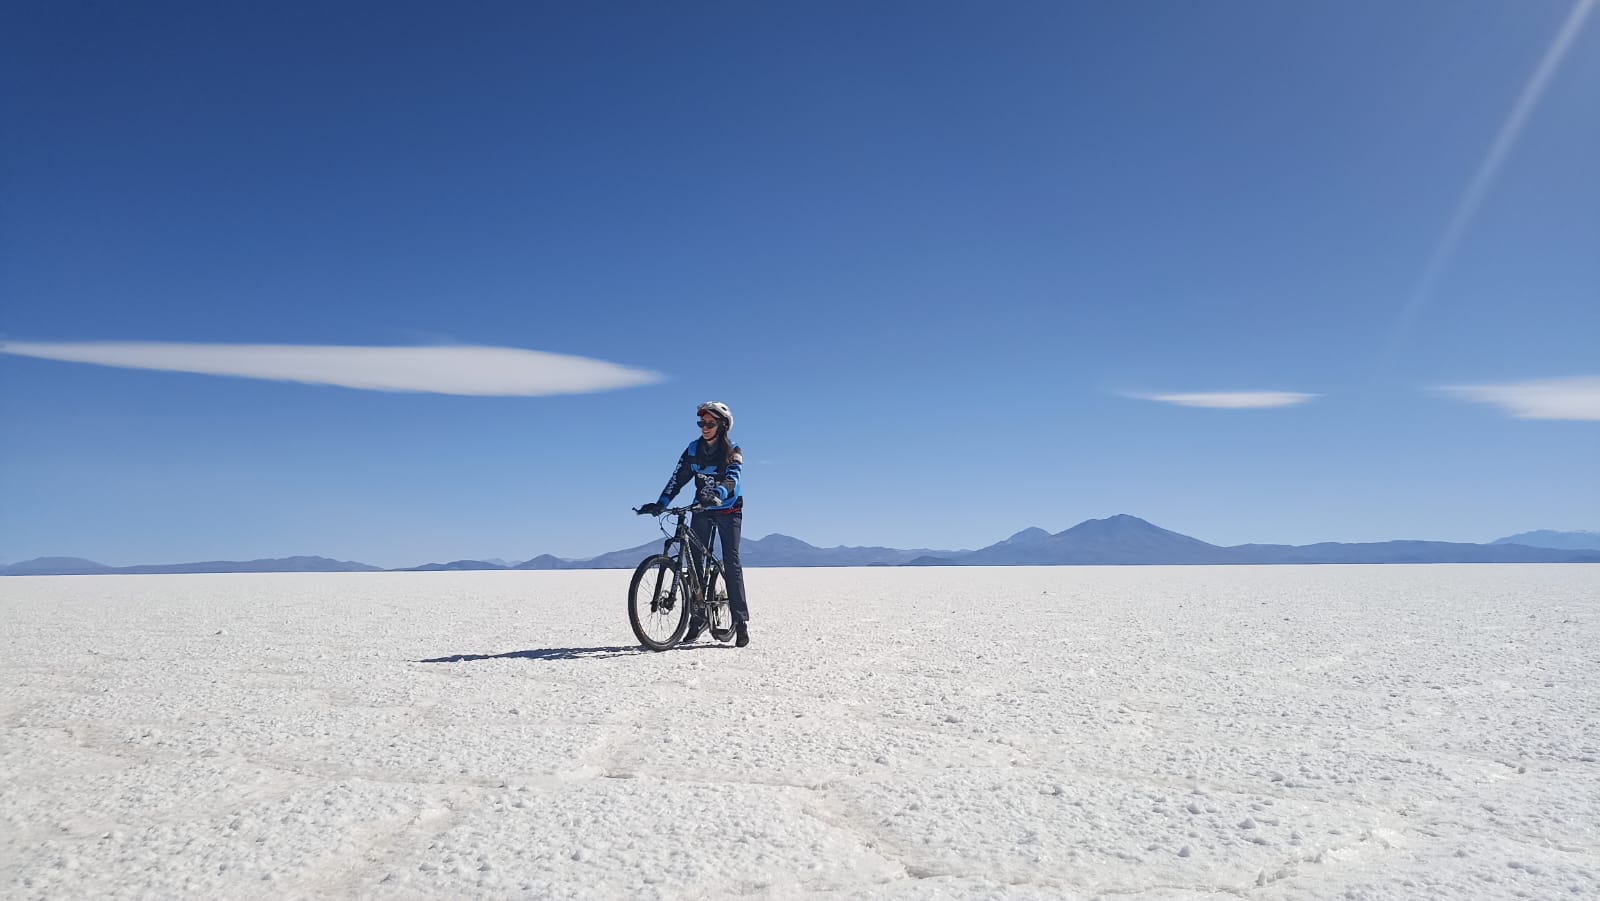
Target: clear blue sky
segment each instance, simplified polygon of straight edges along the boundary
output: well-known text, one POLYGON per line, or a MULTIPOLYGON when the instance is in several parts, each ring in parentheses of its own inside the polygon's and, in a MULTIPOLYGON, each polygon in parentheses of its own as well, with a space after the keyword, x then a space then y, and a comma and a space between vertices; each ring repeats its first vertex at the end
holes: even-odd
POLYGON ((1530 528, 1600 528, 1600 16, 1567 1, 1050 3, 393 4, 8 3, 0 15, 3 190, 0 223, 0 419, 0 561, 73 554, 115 564, 316 554, 393 566, 471 557, 586 556, 646 541, 656 530, 628 508, 654 498, 689 439, 697 401, 729 402, 746 456, 746 536, 782 532, 816 543, 977 548, 1035 524, 1051 530, 1123 511, 1218 544, 1412 538, 1482 541, 1530 528), (82 342, 387 347, 508 347, 581 357, 645 372, 644 384, 534 397, 402 392, 39 359, 16 348, 82 342))

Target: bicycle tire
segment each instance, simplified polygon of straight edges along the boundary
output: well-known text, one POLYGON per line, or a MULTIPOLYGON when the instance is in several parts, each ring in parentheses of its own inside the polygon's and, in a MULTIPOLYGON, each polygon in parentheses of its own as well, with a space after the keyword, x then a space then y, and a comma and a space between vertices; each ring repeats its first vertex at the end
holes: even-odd
POLYGON ((677 561, 665 555, 654 555, 642 561, 636 569, 629 587, 628 611, 630 624, 636 637, 644 647, 654 651, 663 651, 676 646, 685 633, 688 624, 690 603, 684 586, 678 576, 677 561), (648 629, 647 624, 668 630, 664 639, 656 629, 648 629), (663 614, 659 609, 663 601, 667 601, 668 610, 663 614), (645 593, 641 599, 641 587, 645 593), (645 616, 641 620, 641 608, 645 616))
MULTIPOLYGON (((733 624, 731 608, 725 607, 722 612, 726 620, 726 628, 718 630, 712 610, 709 603, 707 608, 708 624, 708 632, 714 640, 725 643, 733 641, 736 636, 736 631, 733 624)), ((707 579, 707 597, 714 598, 720 593, 726 596, 726 581, 720 563, 713 563, 708 570, 707 579)))

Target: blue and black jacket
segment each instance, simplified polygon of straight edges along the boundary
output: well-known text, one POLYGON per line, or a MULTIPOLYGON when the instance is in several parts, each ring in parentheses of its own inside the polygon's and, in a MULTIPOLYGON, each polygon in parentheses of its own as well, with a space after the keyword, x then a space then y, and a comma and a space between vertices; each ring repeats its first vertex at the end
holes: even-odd
POLYGON ((697 476, 708 475, 714 478, 716 490, 721 503, 714 507, 708 508, 708 512, 731 512, 742 509, 741 473, 742 465, 742 450, 737 446, 731 446, 720 440, 709 446, 704 439, 697 439, 688 445, 658 501, 663 506, 667 506, 685 485, 696 480, 697 476))

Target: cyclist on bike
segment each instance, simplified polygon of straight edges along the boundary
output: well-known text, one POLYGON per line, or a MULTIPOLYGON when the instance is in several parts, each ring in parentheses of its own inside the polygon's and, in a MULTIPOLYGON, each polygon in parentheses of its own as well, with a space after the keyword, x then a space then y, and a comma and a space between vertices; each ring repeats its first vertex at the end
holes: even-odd
MULTIPOLYGON (((703 509, 694 514, 691 525, 697 537, 709 547, 713 529, 720 535, 724 571, 728 587, 729 608, 735 625, 736 646, 748 646, 748 611, 740 558, 740 540, 743 498, 740 482, 742 451, 729 438, 734 419, 727 404, 709 400, 697 407, 697 424, 702 434, 683 451, 675 470, 657 501, 637 508, 640 514, 658 515, 689 481, 697 482, 696 501, 703 509)), ((683 642, 693 641, 704 631, 706 624, 700 616, 691 620, 683 642)), ((697 567, 703 567, 702 555, 696 553, 694 562, 697 567)))

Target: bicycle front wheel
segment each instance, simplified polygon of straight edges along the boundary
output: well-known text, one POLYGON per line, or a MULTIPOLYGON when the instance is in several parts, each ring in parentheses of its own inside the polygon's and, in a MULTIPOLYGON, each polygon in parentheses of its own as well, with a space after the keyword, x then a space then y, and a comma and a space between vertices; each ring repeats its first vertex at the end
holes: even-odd
POLYGON ((689 605, 686 587, 679 576, 676 560, 663 555, 655 555, 644 560, 635 571, 629 590, 629 620, 635 635, 644 646, 656 652, 674 647, 681 639, 688 625, 689 605))

